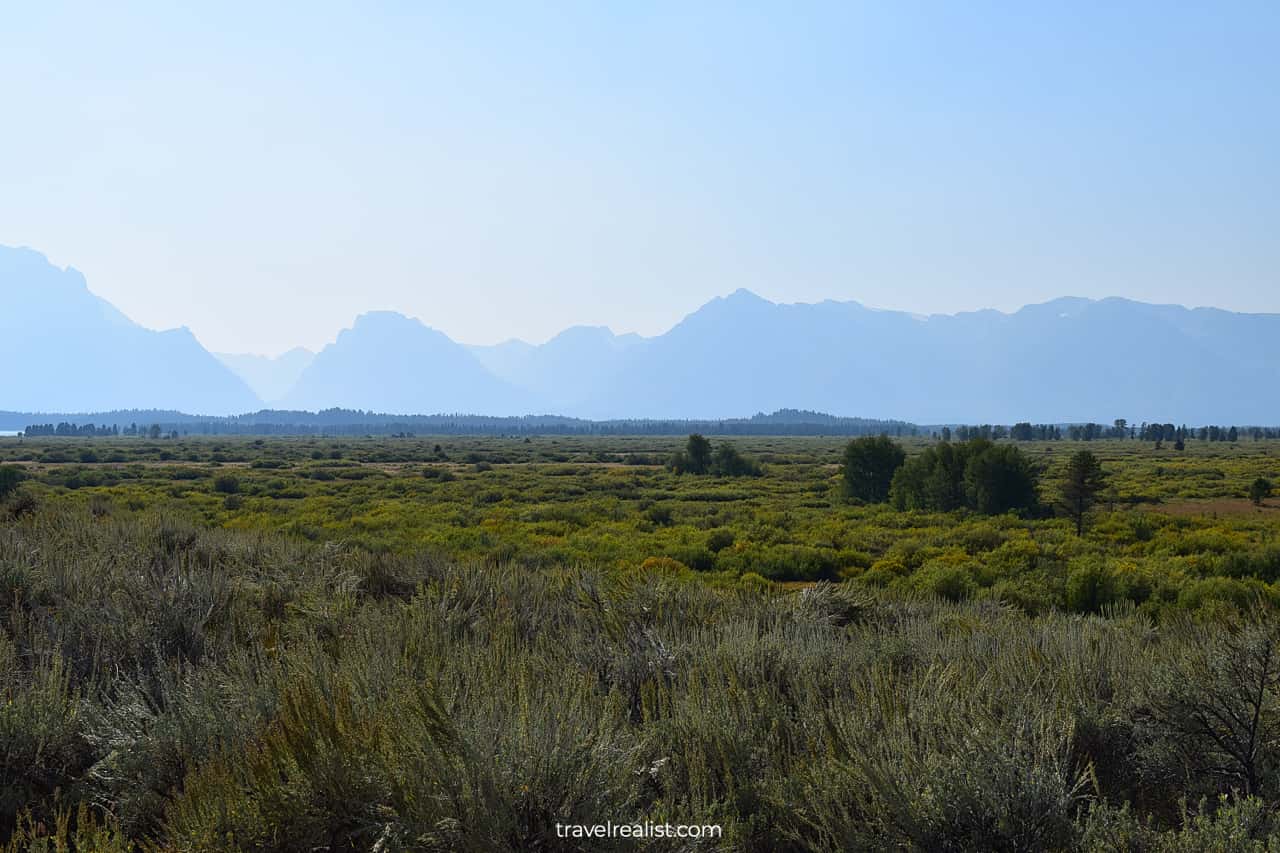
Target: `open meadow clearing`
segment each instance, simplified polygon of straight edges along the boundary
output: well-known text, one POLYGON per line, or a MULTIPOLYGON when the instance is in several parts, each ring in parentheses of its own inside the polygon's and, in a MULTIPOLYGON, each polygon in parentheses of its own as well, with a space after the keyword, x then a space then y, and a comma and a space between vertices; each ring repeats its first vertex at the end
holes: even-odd
MULTIPOLYGON (((1022 513, 926 512, 847 497, 844 437, 710 437, 711 447, 735 446, 737 476, 673 472, 668 465, 687 443, 674 437, 4 439, 0 462, 11 483, 0 514, 0 824, 17 823, 13 850, 42 849, 62 832, 83 850, 735 849, 1262 849, 1279 827, 1265 805, 1280 796, 1280 500, 1250 491, 1258 479, 1280 482, 1280 441, 1188 442, 1182 451, 1136 441, 1024 442, 1018 448, 1039 473, 1037 503, 1022 513), (612 823, 719 825, 720 838, 576 841, 557 834, 557 825, 612 823), (1107 478, 1080 527, 1054 507, 1070 458, 1084 448, 1098 457, 1107 478)), ((909 463, 934 442, 903 438, 909 463)))
MULTIPOLYGON (((673 473, 666 465, 685 439, 612 437, 463 438, 453 437, 389 439, 31 439, 0 442, 0 462, 19 465, 30 480, 23 490, 45 506, 86 508, 92 513, 152 517, 203 528, 284 533, 294 539, 380 553, 518 565, 532 569, 575 566, 626 571, 657 565, 723 587, 741 583, 839 581, 928 592, 939 567, 959 567, 966 578, 961 597, 997 598, 1031 611, 1067 607, 1066 581, 1073 570, 1096 569, 1115 579, 1113 594, 1150 610, 1227 596, 1240 601, 1280 578, 1280 498, 1251 501, 1248 488, 1258 478, 1280 483, 1280 442, 1247 440, 1235 443, 1190 441, 1183 452, 1136 441, 1023 443, 1024 454, 1040 469, 1041 506, 1036 512, 993 516, 961 512, 901 512, 888 505, 863 505, 842 495, 841 462, 847 438, 764 437, 721 439, 761 465, 761 476, 718 477, 673 473), (1083 446, 1098 456, 1108 477, 1082 538, 1052 508, 1067 457, 1083 446)), ((925 439, 903 439, 908 452, 928 445, 925 439)))

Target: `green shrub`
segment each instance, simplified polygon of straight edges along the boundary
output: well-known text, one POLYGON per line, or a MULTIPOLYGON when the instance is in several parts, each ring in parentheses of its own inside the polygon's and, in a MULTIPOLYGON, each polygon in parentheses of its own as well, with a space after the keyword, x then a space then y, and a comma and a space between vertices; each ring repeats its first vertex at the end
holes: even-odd
POLYGON ((961 601, 973 597, 978 588, 971 565, 936 560, 931 561, 910 577, 912 585, 917 590, 952 601, 961 601))
POLYGON ((1072 565, 1067 576, 1066 587, 1066 605, 1069 610, 1080 613, 1099 613, 1105 606, 1119 599, 1115 575, 1104 562, 1090 559, 1072 565))
POLYGON ((214 491, 220 493, 227 495, 237 494, 241 488, 239 479, 235 476, 230 474, 223 474, 215 478, 213 485, 214 491))
POLYGON ((0 500, 4 499, 14 492, 25 477, 24 473, 22 468, 16 465, 0 465, 0 500))

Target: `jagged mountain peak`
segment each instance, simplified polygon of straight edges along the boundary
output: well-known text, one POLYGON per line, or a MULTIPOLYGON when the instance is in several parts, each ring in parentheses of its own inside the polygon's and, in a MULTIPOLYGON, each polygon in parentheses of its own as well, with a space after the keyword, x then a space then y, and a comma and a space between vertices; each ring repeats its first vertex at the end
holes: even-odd
POLYGON ((393 311, 374 311, 359 315, 351 327, 341 331, 334 342, 323 348, 301 373, 294 388, 282 398, 282 404, 292 408, 315 410, 336 406, 402 414, 426 413, 519 414, 534 402, 526 392, 508 384, 486 369, 469 349, 416 319, 393 311))
POLYGON ((261 402, 242 380, 205 350, 187 327, 154 332, 137 325, 104 300, 90 292, 85 277, 73 268, 58 268, 36 250, 0 247, 0 293, 4 310, 0 312, 0 363, 22 365, 22 369, 9 371, 0 390, 0 408, 31 411, 78 411, 126 408, 179 408, 193 413, 222 414, 249 411, 261 402))

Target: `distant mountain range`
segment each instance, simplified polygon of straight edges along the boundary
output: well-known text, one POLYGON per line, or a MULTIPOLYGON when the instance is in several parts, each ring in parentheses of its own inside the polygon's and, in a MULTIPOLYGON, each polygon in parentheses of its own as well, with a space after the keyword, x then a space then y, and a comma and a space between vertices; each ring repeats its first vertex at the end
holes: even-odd
POLYGON ((0 409, 22 411, 79 411, 158 407, 211 415, 250 412, 266 403, 289 409, 355 408, 393 414, 469 413, 500 416, 547 413, 586 418, 721 419, 780 409, 800 409, 929 423, 1110 421, 1114 417, 1194 423, 1280 424, 1280 317, 1108 299, 1063 298, 1007 314, 991 310, 929 317, 871 309, 854 302, 775 304, 744 290, 714 299, 659 336, 615 335, 605 327, 573 327, 540 346, 514 340, 494 346, 466 346, 415 319, 391 312, 365 313, 317 354, 296 349, 278 358, 207 353, 186 328, 162 332, 142 329, 88 290, 79 272, 55 268, 33 250, 0 248, 0 355, 10 367, 0 388, 0 409))
POLYGON ((205 350, 186 327, 162 332, 142 328, 88 290, 84 277, 74 269, 57 269, 36 251, 0 247, 0 361, 4 366, 0 387, 1 408, 29 411, 77 411, 125 408, 173 408, 208 414, 245 411, 258 405, 258 398, 244 380, 205 350))

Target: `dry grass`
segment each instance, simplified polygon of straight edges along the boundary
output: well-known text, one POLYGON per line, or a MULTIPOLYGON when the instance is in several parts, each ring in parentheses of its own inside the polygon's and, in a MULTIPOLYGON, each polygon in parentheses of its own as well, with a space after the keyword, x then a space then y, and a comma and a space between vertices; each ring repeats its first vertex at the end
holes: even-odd
POLYGON ((1252 518, 1261 516, 1272 517, 1268 514, 1280 512, 1280 499, 1271 498, 1263 502, 1261 506, 1256 505, 1250 500, 1242 498, 1217 498, 1205 500, 1183 500, 1157 504, 1151 506, 1152 511, 1178 517, 1197 518, 1252 518))

